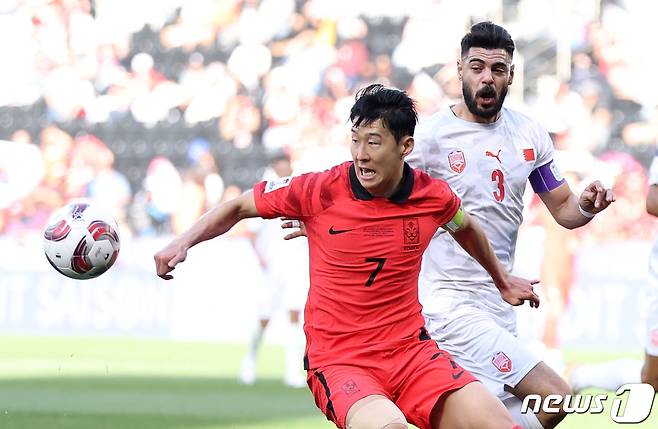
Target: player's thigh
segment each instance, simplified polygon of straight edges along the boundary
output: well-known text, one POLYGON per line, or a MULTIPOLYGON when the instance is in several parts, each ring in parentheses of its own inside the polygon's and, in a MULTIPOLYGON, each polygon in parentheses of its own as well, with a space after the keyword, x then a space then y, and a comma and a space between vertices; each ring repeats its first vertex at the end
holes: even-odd
POLYGON ((345 428, 348 412, 353 405, 362 399, 374 395, 390 398, 385 389, 369 369, 350 365, 329 365, 308 372, 308 384, 314 397, 315 403, 330 421, 334 422, 339 428, 345 428))
POLYGON ((472 316, 462 317, 452 320, 439 331, 432 333, 433 338, 437 338, 439 347, 450 352, 455 360, 462 366, 481 381, 485 386, 497 396, 506 398, 505 386, 515 387, 541 360, 538 356, 533 353, 515 336, 504 328, 500 326, 487 314, 476 310, 472 316))
POLYGON ((354 403, 349 410, 346 419, 346 425, 347 429, 405 429, 408 427, 406 419, 402 412, 391 400, 384 396, 380 395, 370 395, 354 403))
POLYGON ((514 394, 517 398, 523 399, 530 394, 538 394, 543 398, 552 394, 558 394, 563 396, 572 394, 571 388, 565 380, 548 366, 543 362, 542 361, 528 372, 526 376, 514 387, 507 389, 514 394))
POLYGON ((392 369, 390 373, 395 375, 390 378, 390 383, 398 393, 395 402, 407 418, 409 422, 422 429, 431 428, 430 421, 432 412, 449 394, 477 380, 467 371, 454 361, 448 351, 440 350, 434 341, 429 339, 406 347, 401 353, 395 356, 395 360, 390 363, 392 369))
POLYGON ((514 423, 511 416, 500 400, 493 395, 485 386, 478 382, 473 382, 449 394, 442 403, 437 405, 436 409, 432 412, 431 428, 470 429, 513 429, 514 423))

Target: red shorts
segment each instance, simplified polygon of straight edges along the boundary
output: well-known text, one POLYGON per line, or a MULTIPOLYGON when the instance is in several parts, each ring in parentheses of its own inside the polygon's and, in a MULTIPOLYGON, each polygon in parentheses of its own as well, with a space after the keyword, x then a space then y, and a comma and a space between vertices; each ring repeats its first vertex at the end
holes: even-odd
POLYGON ((421 429, 430 429, 430 413, 439 400, 443 400, 446 394, 459 389, 477 379, 453 361, 449 353, 439 349, 434 340, 415 340, 397 348, 367 354, 368 358, 359 360, 358 365, 347 364, 329 365, 308 371, 308 383, 317 405, 329 420, 333 421, 339 428, 345 428, 347 414, 351 406, 357 401, 369 395, 382 395, 393 401, 404 414, 408 421, 421 429))

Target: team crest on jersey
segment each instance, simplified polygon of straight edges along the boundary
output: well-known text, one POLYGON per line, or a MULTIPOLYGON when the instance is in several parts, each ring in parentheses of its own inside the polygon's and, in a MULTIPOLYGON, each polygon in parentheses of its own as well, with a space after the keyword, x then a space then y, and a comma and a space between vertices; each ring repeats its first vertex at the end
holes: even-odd
POLYGON ((268 193, 287 186, 289 185, 293 177, 289 176, 288 177, 284 177, 280 178, 270 181, 267 182, 265 188, 264 193, 268 193))
POLYGON ((464 171, 466 164, 465 156, 461 150, 457 150, 459 151, 454 151, 449 153, 448 158, 449 164, 451 169, 458 174, 464 171))
POLYGON ((509 373, 512 369, 512 362, 506 354, 502 352, 498 352, 493 356, 492 363, 501 373, 509 373))
POLYGON ((403 218, 403 221, 404 250, 409 251, 418 250, 420 247, 420 228, 418 218, 414 217, 403 218))

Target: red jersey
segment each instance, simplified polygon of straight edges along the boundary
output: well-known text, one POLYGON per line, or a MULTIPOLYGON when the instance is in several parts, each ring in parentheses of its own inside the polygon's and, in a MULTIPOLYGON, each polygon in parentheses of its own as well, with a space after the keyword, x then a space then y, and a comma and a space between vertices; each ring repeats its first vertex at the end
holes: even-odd
POLYGON ((307 370, 324 365, 353 363, 370 350, 381 350, 391 346, 391 342, 400 342, 419 335, 424 323, 418 298, 417 282, 423 253, 437 229, 452 219, 462 203, 444 181, 432 178, 422 171, 413 169, 405 163, 401 187, 389 198, 374 198, 358 181, 352 162, 347 162, 321 173, 312 173, 255 184, 254 197, 258 213, 265 218, 284 216, 300 219, 305 223, 309 245, 310 287, 306 305, 304 329, 307 337, 305 364, 307 370))

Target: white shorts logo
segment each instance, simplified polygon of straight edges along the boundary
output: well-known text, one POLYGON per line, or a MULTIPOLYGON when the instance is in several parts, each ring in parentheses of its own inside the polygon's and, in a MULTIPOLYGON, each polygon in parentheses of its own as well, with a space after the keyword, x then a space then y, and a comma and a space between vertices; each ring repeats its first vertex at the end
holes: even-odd
POLYGON ((267 182, 265 188, 264 193, 268 193, 287 186, 289 185, 292 179, 292 177, 291 176, 287 176, 270 181, 267 182))
MULTIPOLYGON (((601 414, 604 410, 604 402, 608 400, 608 394, 588 395, 568 395, 564 396, 555 394, 549 395, 542 401, 541 395, 531 394, 524 398, 521 408, 521 413, 532 412, 536 414, 541 410, 548 414, 555 414, 560 412, 560 407, 566 414, 601 414), (531 408, 530 401, 534 401, 531 408)), ((616 392, 610 414, 611 419, 617 423, 641 423, 649 417, 653 406, 655 391, 651 385, 643 383, 631 383, 621 386, 616 392), (619 397, 629 391, 624 411, 622 409, 623 399, 619 397)))
POLYGON ((492 364, 502 373, 509 373, 512 369, 512 362, 510 358, 506 354, 502 352, 497 352, 494 356, 492 360, 492 364))

